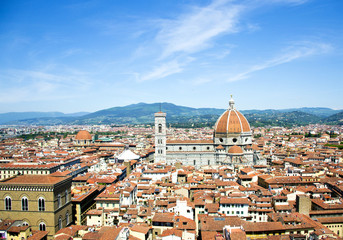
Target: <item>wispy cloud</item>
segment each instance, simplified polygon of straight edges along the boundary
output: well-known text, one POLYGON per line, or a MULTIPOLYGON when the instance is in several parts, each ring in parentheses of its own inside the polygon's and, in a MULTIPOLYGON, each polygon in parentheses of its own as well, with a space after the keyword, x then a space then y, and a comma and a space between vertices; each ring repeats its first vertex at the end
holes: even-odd
MULTIPOLYGON (((182 72, 188 67, 187 63, 179 64, 180 59, 192 57, 194 60, 196 55, 205 50, 210 50, 216 46, 216 41, 223 36, 237 33, 241 31, 257 31, 261 28, 255 23, 248 23, 244 26, 240 26, 240 22, 243 17, 248 11, 268 5, 275 4, 302 4, 307 0, 275 0, 270 2, 266 1, 242 0, 243 1, 225 0, 215 0, 205 6, 190 6, 187 11, 172 19, 161 19, 154 22, 158 30, 153 42, 153 44, 159 46, 161 54, 157 58, 154 64, 158 65, 152 71, 147 74, 143 74, 138 81, 155 80, 160 79, 173 74, 182 72)), ((230 49, 227 49, 213 56, 217 59, 223 58, 230 54, 230 49)), ((142 52, 147 53, 148 48, 145 46, 136 52, 142 52)), ((225 44, 230 45, 230 43, 225 44)))
POLYGON ((162 64, 157 67, 155 67, 152 71, 147 73, 143 75, 138 77, 138 81, 141 82, 150 80, 154 80, 164 78, 170 75, 182 72, 183 70, 183 66, 184 66, 193 60, 190 57, 188 60, 183 62, 179 62, 178 60, 173 60, 162 64))
POLYGON ((211 46, 211 41, 219 35, 226 33, 233 33, 237 31, 236 27, 240 14, 244 9, 243 5, 233 4, 228 1, 215 1, 209 5, 204 7, 193 7, 189 13, 184 14, 173 20, 160 20, 160 30, 156 37, 157 42, 163 46, 162 58, 168 57, 176 53, 188 53, 186 54, 197 52, 211 46))
POLYGON ((266 61, 264 63, 255 65, 251 67, 247 70, 236 75, 228 79, 229 82, 241 80, 248 78, 252 73, 283 64, 291 62, 298 59, 303 58, 314 55, 327 53, 332 49, 331 45, 324 43, 301 42, 291 46, 284 50, 282 54, 276 57, 266 61))
POLYGON ((0 83, 0 87, 4 90, 0 97, 0 103, 18 102, 37 101, 64 99, 73 97, 84 90, 89 89, 91 83, 85 73, 70 69, 65 72, 58 74, 42 71, 38 71, 15 69, 10 69, 12 70, 0 71, 3 79, 0 83))

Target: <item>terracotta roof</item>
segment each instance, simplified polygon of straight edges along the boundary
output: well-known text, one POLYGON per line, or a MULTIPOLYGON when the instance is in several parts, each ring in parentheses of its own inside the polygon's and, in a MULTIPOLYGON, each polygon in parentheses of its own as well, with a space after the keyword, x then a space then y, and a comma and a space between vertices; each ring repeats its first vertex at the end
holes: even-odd
POLYGON ((28 185, 33 184, 39 184, 46 185, 55 184, 59 182, 63 181, 69 178, 71 179, 71 177, 52 176, 50 175, 19 175, 12 178, 10 178, 0 181, 0 185, 11 184, 11 185, 18 184, 28 185))
POLYGON ((75 138, 77 140, 92 140, 92 137, 89 132, 85 130, 82 130, 78 132, 75 138))
POLYGON ((235 154, 243 154, 243 152, 242 148, 236 145, 235 145, 231 147, 230 148, 228 152, 228 153, 235 154))
POLYGON ((196 144, 213 144, 213 140, 167 140, 167 144, 193 144, 191 143, 196 144))
POLYGON ((215 131, 215 135, 217 133, 236 133, 249 132, 251 131, 250 126, 248 122, 245 117, 241 113, 234 109, 229 109, 223 113, 219 118, 216 123, 214 131, 215 131))

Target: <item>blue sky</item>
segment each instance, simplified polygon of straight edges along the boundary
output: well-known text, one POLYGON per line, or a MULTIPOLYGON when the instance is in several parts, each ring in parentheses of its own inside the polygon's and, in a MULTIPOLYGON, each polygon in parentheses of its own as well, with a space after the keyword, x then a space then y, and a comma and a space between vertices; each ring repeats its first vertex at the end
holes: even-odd
POLYGON ((231 0, 198 1, 153 0, 137 1, 128 0, 32 1, 2 0, 0 4, 0 112, 21 111, 61 111, 67 113, 83 111, 91 112, 111 107, 143 102, 169 102, 185 106, 227 108, 230 94, 233 94, 238 109, 277 109, 299 107, 328 107, 343 110, 343 57, 343 0, 231 0))

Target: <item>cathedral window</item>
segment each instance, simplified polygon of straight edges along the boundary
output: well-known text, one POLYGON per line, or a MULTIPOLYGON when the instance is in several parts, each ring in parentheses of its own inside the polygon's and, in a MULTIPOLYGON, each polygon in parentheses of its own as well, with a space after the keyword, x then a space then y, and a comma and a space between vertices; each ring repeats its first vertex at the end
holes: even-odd
POLYGON ((41 196, 38 200, 38 210, 41 211, 45 211, 45 199, 42 197, 41 196))
POLYGON ((62 205, 61 199, 61 195, 59 193, 57 197, 57 203, 59 209, 62 205))
POLYGON ((234 143, 238 141, 237 140, 236 138, 232 138, 234 139, 232 140, 234 143))
POLYGON ((5 210, 12 210, 12 200, 8 195, 5 199, 5 210))
POLYGON ((158 127, 158 132, 161 133, 162 133, 162 124, 159 124, 158 127))
POLYGON ((39 224, 39 230, 42 231, 46 231, 46 227, 45 222, 44 224, 43 222, 39 224))
POLYGON ((23 197, 21 200, 22 207, 22 211, 28 211, 28 201, 27 197, 23 197))
POLYGON ((196 147, 193 147, 193 150, 196 150, 196 147))
POLYGON ((62 229, 62 217, 60 216, 58 220, 58 225, 59 229, 62 229))
POLYGON ((68 201, 69 196, 68 195, 68 190, 65 190, 65 203, 69 202, 68 201))

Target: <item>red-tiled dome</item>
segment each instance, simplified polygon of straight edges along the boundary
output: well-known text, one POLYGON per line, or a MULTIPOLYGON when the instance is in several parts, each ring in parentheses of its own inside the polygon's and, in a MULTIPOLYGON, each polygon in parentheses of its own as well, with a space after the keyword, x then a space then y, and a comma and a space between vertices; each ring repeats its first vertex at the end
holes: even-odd
POLYGON ((77 140, 92 140, 92 137, 89 132, 85 130, 82 130, 78 132, 75 138, 77 140))
POLYGON ((231 147, 230 148, 228 152, 228 153, 235 154, 242 154, 243 152, 242 148, 236 145, 235 145, 231 147))
POLYGON ((243 114, 242 114, 234 108, 234 102, 232 98, 229 103, 230 103, 230 105, 229 109, 224 112, 219 118, 216 123, 214 131, 216 132, 214 133, 227 133, 225 134, 234 133, 238 133, 249 132, 251 131, 250 126, 243 114))

